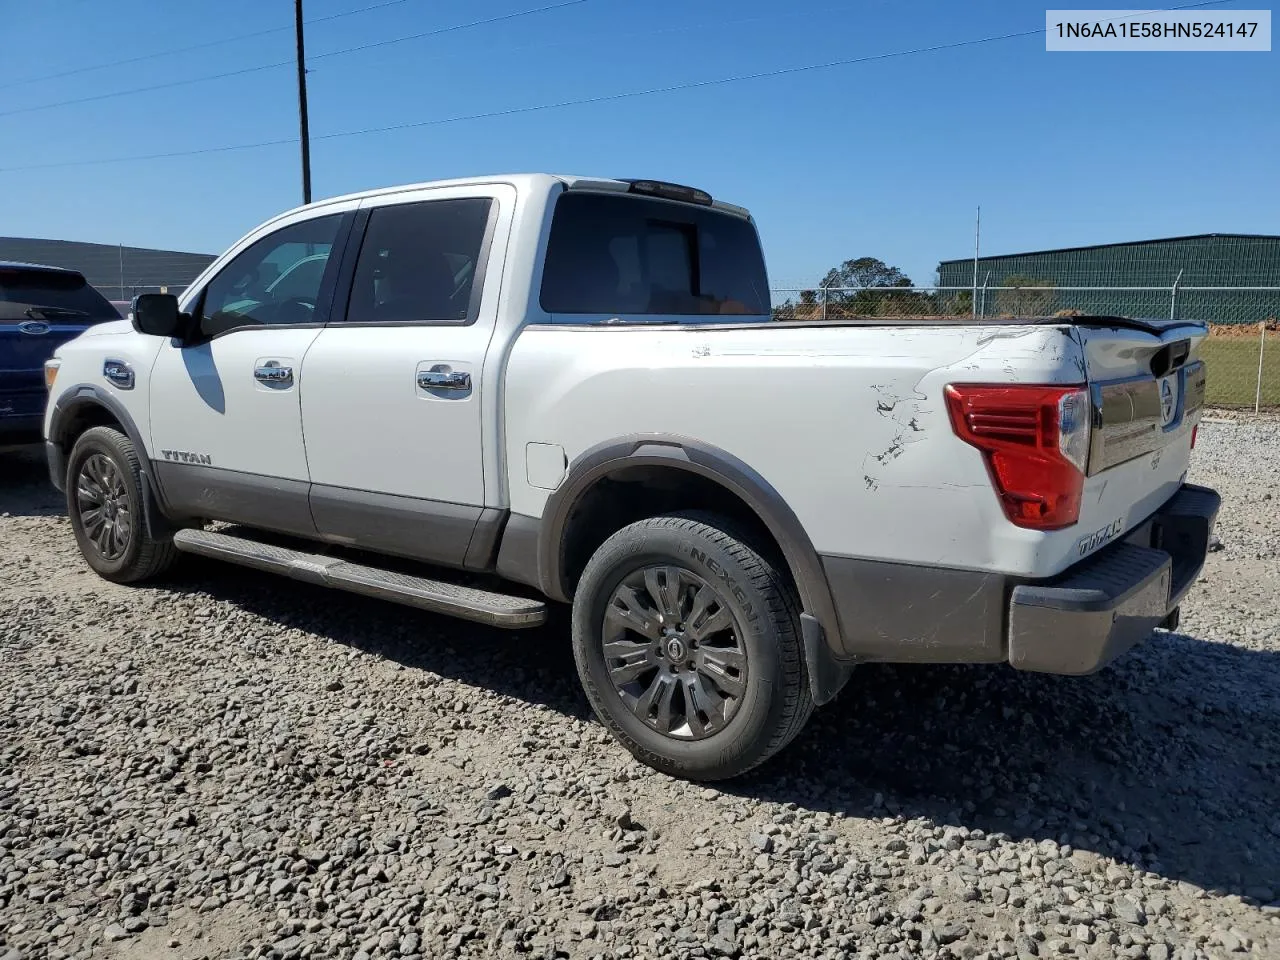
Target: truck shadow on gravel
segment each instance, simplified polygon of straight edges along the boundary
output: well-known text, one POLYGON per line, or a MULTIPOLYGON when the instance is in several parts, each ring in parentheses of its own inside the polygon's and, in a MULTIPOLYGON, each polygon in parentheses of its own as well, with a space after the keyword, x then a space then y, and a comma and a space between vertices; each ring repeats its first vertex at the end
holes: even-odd
POLYGON ((65 498, 51 485, 43 447, 38 445, 21 446, 0 446, 0 513, 12 516, 51 516, 65 514, 65 498))
MULTIPOLYGON (((1083 679, 1024 674, 1002 666, 954 667, 870 665, 859 668, 836 702, 818 709, 799 739, 758 772, 718 786, 727 793, 862 818, 897 815, 1032 840, 1051 839, 1196 886, 1268 901, 1280 896, 1280 666, 1280 655, 1160 631, 1151 641, 1103 672, 1083 679)), ((568 614, 557 607, 547 627, 518 633, 500 631, 191 558, 168 589, 206 593, 273 621, 422 670, 584 719, 591 717, 568 650, 568 614)))

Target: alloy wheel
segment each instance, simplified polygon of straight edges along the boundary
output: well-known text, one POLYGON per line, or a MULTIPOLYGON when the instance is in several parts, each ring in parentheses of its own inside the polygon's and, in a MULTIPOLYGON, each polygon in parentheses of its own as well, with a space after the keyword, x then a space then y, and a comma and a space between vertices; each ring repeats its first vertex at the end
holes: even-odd
POLYGON ((101 453, 93 453, 81 465, 77 480, 76 491, 77 508, 84 534, 104 560, 113 561, 120 559, 128 548, 133 530, 133 522, 123 473, 112 459, 101 453))
POLYGON ((603 644, 606 667, 616 692, 636 717, 657 732, 677 739, 700 740, 722 731, 734 717, 747 691, 748 659, 734 615, 725 600, 707 580, 679 565, 664 564, 637 569, 626 576, 611 594, 603 618, 603 644))

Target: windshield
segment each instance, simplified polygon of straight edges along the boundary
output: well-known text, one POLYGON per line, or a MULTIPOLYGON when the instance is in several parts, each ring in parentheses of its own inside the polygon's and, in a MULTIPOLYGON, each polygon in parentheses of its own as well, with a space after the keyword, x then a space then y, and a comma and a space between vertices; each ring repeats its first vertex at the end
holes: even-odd
POLYGON ((120 314, 80 273, 17 267, 0 267, 0 323, 12 324, 29 321, 89 323, 120 319, 120 314))

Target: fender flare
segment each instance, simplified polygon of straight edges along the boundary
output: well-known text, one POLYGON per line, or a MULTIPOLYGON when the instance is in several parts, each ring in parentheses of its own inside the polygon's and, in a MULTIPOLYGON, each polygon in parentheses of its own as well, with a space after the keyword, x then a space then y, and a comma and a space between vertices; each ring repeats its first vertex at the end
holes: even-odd
POLYGON ((768 481, 744 461, 723 450, 692 438, 654 434, 643 434, 614 439, 589 448, 572 462, 564 480, 549 497, 543 510, 538 543, 538 568, 542 591, 554 599, 566 602, 570 599, 564 577, 565 531, 576 503, 598 481, 616 470, 639 466, 664 466, 711 480, 743 501, 766 527, 779 546, 798 589, 802 605, 801 628, 815 703, 831 699, 847 678, 847 669, 836 663, 833 647, 840 639, 839 623, 828 583, 820 557, 794 511, 768 481))
POLYGON ((81 383, 64 390, 55 402, 50 416, 47 443, 55 448, 65 470, 67 426, 75 413, 86 407, 95 406, 105 409, 118 422, 138 453, 143 486, 144 517, 149 535, 155 536, 166 527, 163 491, 153 469, 148 447, 129 412, 121 403, 97 385, 81 383))

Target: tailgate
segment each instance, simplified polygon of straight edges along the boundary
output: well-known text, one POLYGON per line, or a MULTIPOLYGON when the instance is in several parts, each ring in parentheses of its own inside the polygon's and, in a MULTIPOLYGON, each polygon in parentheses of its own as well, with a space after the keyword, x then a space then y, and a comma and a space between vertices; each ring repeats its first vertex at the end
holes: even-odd
POLYGON ((1208 328, 1200 322, 1097 318, 1075 324, 1083 352, 1092 409, 1092 428, 1086 482, 1073 553, 1076 560, 1138 525, 1174 494, 1185 479, 1194 428, 1198 422, 1205 395, 1205 367, 1198 353, 1208 328))

